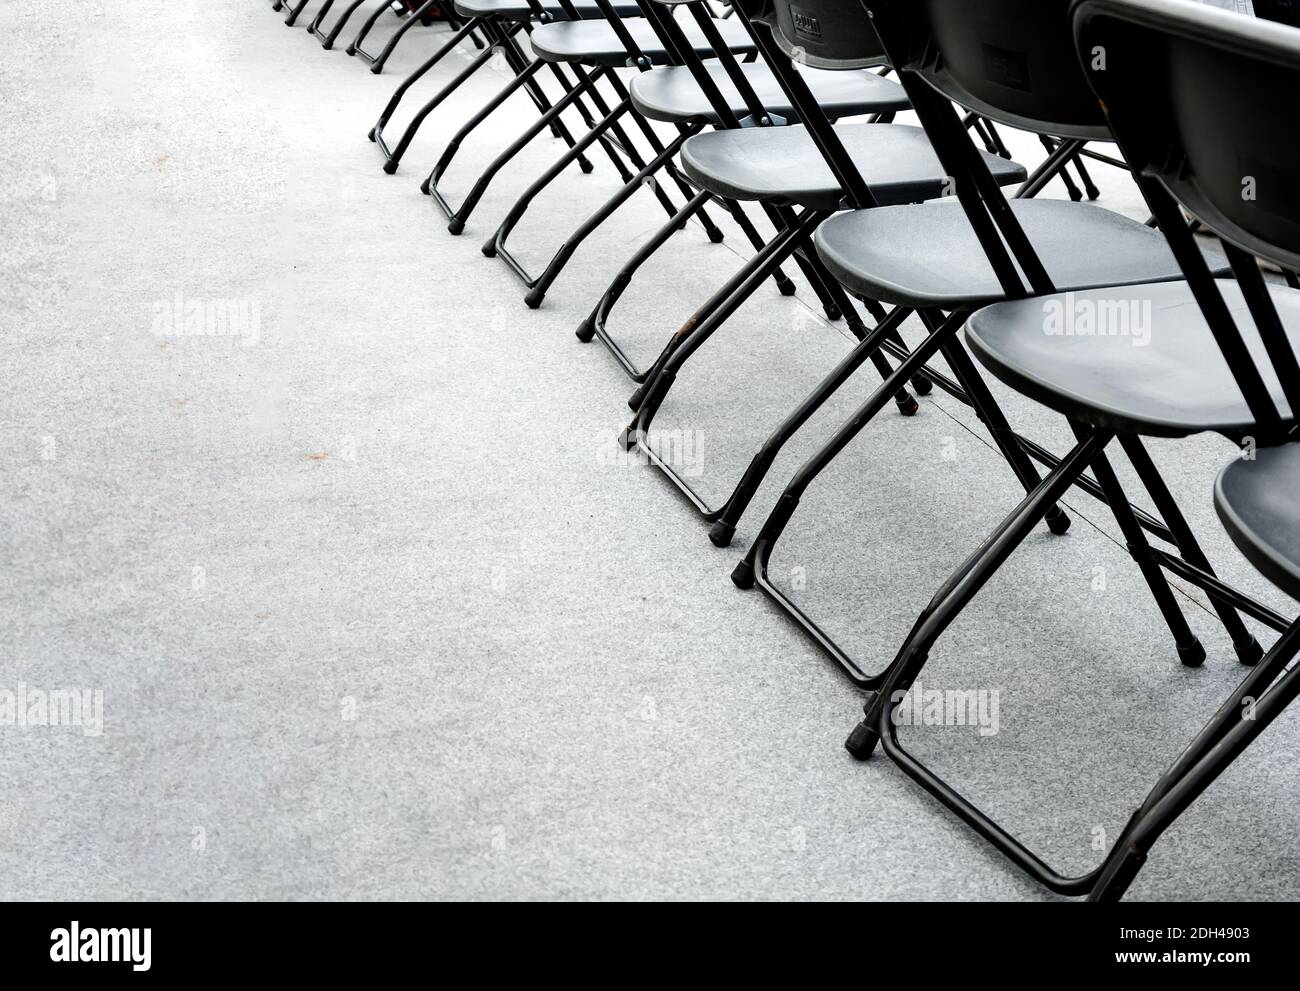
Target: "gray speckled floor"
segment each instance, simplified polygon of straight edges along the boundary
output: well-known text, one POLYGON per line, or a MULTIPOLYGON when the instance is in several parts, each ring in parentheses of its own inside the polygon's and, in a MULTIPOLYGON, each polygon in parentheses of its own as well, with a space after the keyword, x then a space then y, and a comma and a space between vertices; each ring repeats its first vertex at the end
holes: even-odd
MULTIPOLYGON (((0 725, 0 895, 10 898, 510 898, 1039 899, 1048 898, 884 761, 856 765, 840 747, 861 705, 857 693, 759 594, 736 591, 726 577, 785 478, 872 385, 865 374, 786 451, 731 551, 713 549, 700 523, 653 470, 612 455, 630 385, 601 346, 577 344, 571 332, 620 262, 662 217, 645 193, 584 248, 538 312, 526 310, 512 275, 477 249, 514 197, 561 147, 541 140, 500 176, 459 241, 416 187, 451 130, 506 78, 490 69, 432 116, 396 178, 384 176, 365 133, 403 73, 422 60, 442 29, 412 32, 383 76, 283 25, 265 1, 0 4, 0 28, 24 56, 0 62, 0 324, 6 384, 0 407, 0 690, 102 690, 104 728, 0 725)), ((1035 536, 954 627, 923 677, 926 686, 998 691, 1001 731, 985 739, 969 728, 911 728, 908 740, 1058 866, 1081 871, 1240 674, 1220 629, 1193 595, 1184 600, 1212 655, 1200 671, 1181 669, 1110 519, 1079 496, 1069 537, 1035 536)), ((929 593, 1017 500, 1016 486, 965 409, 935 398, 911 421, 890 413, 864 433, 807 496, 772 570, 868 666, 889 656, 929 593)), ((722 495, 770 427, 848 347, 844 331, 765 287, 682 375, 659 425, 692 431, 705 493, 722 495)), ((1297 898, 1300 876, 1289 827, 1300 811, 1300 724, 1287 716, 1163 839, 1131 893, 1134 898, 1297 898)), ((612 324, 645 357, 738 263, 739 235, 715 247, 694 227, 629 290, 612 324)), ((1209 486, 1231 447, 1204 438, 1153 447, 1222 572, 1292 612, 1236 555, 1213 519, 1209 486)), ((515 244, 534 263, 617 182, 600 158, 593 176, 565 175, 524 220, 515 244)), ((466 148, 446 180, 456 191, 532 113, 521 99, 466 148)), ((1016 425, 1061 449, 1065 424, 998 388, 1016 425)), ((1141 213, 1127 180, 1097 165, 1108 206, 1141 213)), ((422 84, 424 95, 466 63, 460 52, 422 84)))

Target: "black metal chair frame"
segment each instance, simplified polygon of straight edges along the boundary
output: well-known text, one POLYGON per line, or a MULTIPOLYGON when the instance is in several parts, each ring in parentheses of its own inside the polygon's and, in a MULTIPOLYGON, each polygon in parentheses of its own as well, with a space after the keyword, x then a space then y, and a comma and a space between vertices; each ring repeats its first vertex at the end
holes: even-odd
MULTIPOLYGON (((872 300, 863 300, 879 325, 869 335, 861 325, 853 328, 859 343, 804 402, 791 413, 761 447, 724 504, 713 508, 672 465, 658 455, 649 439, 652 421, 684 363, 750 295, 758 282, 751 276, 773 257, 782 258, 781 248, 773 245, 774 255, 761 254, 678 332, 646 375, 646 382, 628 402, 637 414, 622 436, 624 445, 636 448, 668 477, 710 527, 709 537, 717 547, 728 546, 739 522, 785 444, 869 358, 894 387, 881 386, 875 395, 891 396, 905 416, 916 412, 916 401, 905 393, 907 381, 922 396, 936 386, 977 409, 1016 475, 1030 488, 1039 480, 1030 458, 1056 463, 1049 453, 1012 433, 1006 419, 966 355, 946 343, 961 324, 947 324, 941 311, 920 314, 939 336, 919 359, 905 344, 898 330, 913 311, 899 306, 888 314, 872 300), (926 362, 941 348, 957 379, 930 368, 926 362), (908 371, 888 372, 887 354, 904 362, 908 371)), ((741 4, 734 7, 750 25, 762 54, 791 98, 823 155, 846 191, 844 208, 868 208, 876 205, 875 199, 789 58, 774 41, 769 24, 753 21, 741 4)), ((831 652, 859 684, 871 680, 805 615, 782 595, 779 601, 812 636, 831 652)), ((1063 154, 1035 174, 1040 177, 1062 170, 1072 158, 1063 154)), ((1054 532, 1064 533, 1070 519, 1058 509, 1047 520, 1054 532)), ((803 216, 805 238, 829 213, 803 216)), ((737 584, 748 588, 752 580, 743 561, 733 576, 737 584)), ((845 291, 827 273, 827 279, 842 298, 845 291)), ((963 126, 980 118, 968 115, 963 126)), ((1029 191, 1040 191, 1045 180, 1029 191)))
MULTIPOLYGON (((564 164, 585 162, 584 150, 597 141, 614 164, 624 183, 645 166, 645 161, 619 122, 631 105, 626 88, 612 67, 600 65, 589 67, 573 61, 568 66, 577 81, 554 107, 542 115, 542 121, 526 129, 481 172, 459 206, 453 206, 440 191, 439 182, 468 135, 485 121, 519 86, 518 76, 466 122, 450 141, 421 188, 448 218, 448 231, 455 235, 462 233, 466 222, 496 175, 532 141, 546 124, 558 119, 560 113, 572 103, 582 116, 587 129, 586 138, 575 154, 565 155, 564 164), (596 86, 603 80, 614 93, 615 107, 608 105, 596 86), (587 112, 579 98, 586 95, 597 111, 594 116, 587 112), (628 159, 630 166, 621 159, 619 152, 628 159)), ((633 118, 655 157, 663 152, 662 142, 644 119, 634 114, 633 118)), ((528 0, 535 21, 545 23, 554 19, 538 0, 528 0)), ((670 217, 678 210, 661 186, 655 186, 655 195, 670 217)), ((582 19, 580 12, 567 0, 559 0, 567 20, 582 19)), ((561 75, 560 65, 539 57, 533 60, 552 67, 557 76, 561 75)), ((617 33, 621 21, 614 15, 617 33)), ((568 142, 572 151, 578 142, 568 142)))
MULTIPOLYGON (((700 122, 679 122, 676 137, 665 145, 656 135, 651 124, 637 110, 621 80, 617 80, 623 98, 610 116, 600 123, 599 128, 611 127, 619 115, 630 113, 656 153, 649 161, 640 163, 639 172, 624 178, 624 185, 562 243, 539 275, 533 277, 506 246, 506 240, 532 202, 573 159, 573 149, 555 163, 522 194, 481 249, 486 257, 499 257, 526 287, 525 304, 534 309, 541 305, 546 293, 583 241, 617 211, 637 190, 649 184, 667 209, 668 203, 652 177, 665 169, 687 201, 685 207, 668 209, 668 223, 674 230, 682 228, 691 217, 698 216, 713 244, 723 241, 723 233, 712 221, 703 207, 710 197, 700 197, 672 161, 685 140, 702 129, 700 122)), ((669 63, 678 65, 695 54, 680 32, 675 33, 664 23, 673 21, 649 3, 641 4, 644 14, 670 55, 669 63)), ((628 65, 642 72, 652 71, 652 64, 608 0, 595 0, 601 14, 610 25, 628 54, 628 65)), ((721 42, 710 14, 696 14, 708 37, 720 51, 719 57, 734 62, 734 57, 721 42)), ((719 200, 737 219, 755 242, 759 237, 739 208, 719 200)), ((566 11, 572 8, 569 0, 559 0, 566 11)), ((703 3, 691 5, 696 11, 704 10, 703 3)), ((588 142, 597 136, 594 131, 583 139, 588 142)))
MULTIPOLYGON (((527 92, 553 134, 572 147, 576 142, 565 123, 554 111, 554 105, 535 77, 546 64, 568 98, 575 87, 559 66, 529 58, 515 39, 518 33, 531 31, 531 24, 525 20, 506 20, 495 17, 476 17, 471 19, 425 62, 410 74, 396 89, 368 136, 378 147, 384 158, 383 170, 388 174, 394 174, 424 121, 466 81, 485 66, 499 52, 515 75, 504 91, 491 105, 493 109, 521 87, 527 92), (489 42, 470 63, 463 68, 418 110, 406 127, 395 146, 390 147, 385 139, 384 130, 408 91, 439 62, 467 38, 474 39, 481 33, 489 42)), ((570 101, 586 121, 591 121, 591 114, 577 96, 570 101)), ((593 166, 585 157, 578 159, 583 172, 590 172, 593 166)), ((475 117, 477 123, 486 118, 486 113, 475 117)))
MULTIPOLYGON (((920 616, 866 705, 866 716, 845 744, 856 757, 866 759, 879 742, 898 766, 1030 876, 1053 891, 1105 900, 1119 898, 1137 873, 1155 839, 1300 690, 1300 674, 1282 673, 1300 647, 1300 626, 1222 582, 1214 574, 1138 436, 1071 421, 1078 443, 943 585, 920 616), (1232 637, 1240 661, 1253 667, 1239 688, 1162 777, 1141 807, 1133 814, 1103 864, 1078 877, 1060 875, 900 744, 893 714, 927 660, 937 640, 1064 492, 1077 482, 1091 464, 1136 562, 1146 577, 1186 664, 1199 664, 1204 654, 1163 581, 1166 570, 1205 592, 1232 637), (1168 526, 1180 556, 1150 546, 1106 458, 1105 448, 1117 439, 1168 526), (1266 655, 1242 623, 1238 611, 1283 635, 1266 655), (1251 717, 1242 719, 1242 702, 1258 698, 1251 717)), ((1157 162, 1132 156, 1134 175, 1174 253, 1257 422, 1255 429, 1261 447, 1295 440, 1295 425, 1282 421, 1219 294, 1213 276, 1169 188, 1173 157, 1157 162)), ((1300 374, 1254 258, 1225 239, 1224 250, 1294 409, 1300 409, 1300 374)), ((1037 295, 1053 292, 1051 281, 1011 216, 993 218, 1008 244, 985 245, 1008 261, 1007 246, 1037 295)), ((891 0, 863 0, 888 44, 891 0)), ((1075 9, 1109 11, 1140 5, 1145 0, 1076 0, 1075 9)), ((1161 6, 1176 19, 1178 7, 1158 0, 1148 5, 1161 6)), ((1008 298, 1024 298, 1024 290, 1008 284, 1008 298)), ((1121 145, 1127 156, 1134 150, 1122 134, 1121 145)))

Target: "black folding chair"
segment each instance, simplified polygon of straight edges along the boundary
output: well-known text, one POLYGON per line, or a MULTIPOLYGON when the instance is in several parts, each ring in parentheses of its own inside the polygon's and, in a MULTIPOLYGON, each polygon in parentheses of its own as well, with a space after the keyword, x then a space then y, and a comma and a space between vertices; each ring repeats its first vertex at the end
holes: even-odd
MULTIPOLYGON (((1078 289, 1180 278, 1178 264, 1157 231, 1091 204, 1003 196, 966 133, 950 100, 991 119, 1067 139, 1108 140, 1109 132, 1074 58, 1064 0, 1016 0, 1008 6, 980 5, 981 31, 967 23, 974 8, 950 2, 905 4, 907 32, 881 38, 954 184, 961 210, 938 203, 849 211, 826 222, 816 236, 818 252, 834 276, 854 295, 877 299, 919 316, 929 335, 906 356, 895 373, 792 478, 731 577, 742 589, 757 584, 862 688, 879 688, 890 666, 858 662, 768 576, 768 562, 810 485, 888 402, 888 387, 942 353, 954 377, 933 376, 936 385, 974 408, 1019 482, 1029 492, 1040 483, 1035 461, 1055 470, 1060 459, 1012 430, 956 335, 972 312, 991 301, 1069 287, 1078 289), (979 48, 980 31, 994 32, 986 43, 996 49, 997 30, 1022 32, 1018 50, 1032 52, 1036 105, 1022 99, 1010 113, 940 75, 923 59, 959 58, 967 44, 979 48), (930 14, 947 46, 940 49, 921 13, 930 14), (1027 287, 1020 272, 1035 274, 1027 287)), ((1139 558, 1143 529, 1176 544, 1182 553, 1202 564, 1204 559, 1157 476, 1148 484, 1166 522, 1131 506, 1107 468, 1081 477, 1076 484, 1111 505, 1139 558)), ((1142 567, 1186 663, 1199 664, 1205 653, 1190 631, 1159 568, 1142 567)), ((727 539, 757 486, 743 482, 715 526, 715 543, 727 539)), ((804 404, 811 407, 840 386, 862 360, 862 350, 878 342, 864 341, 804 404)), ((1244 661, 1259 657, 1259 648, 1233 611, 1222 609, 1244 661)), ((798 415, 768 442, 749 470, 762 479, 798 415)), ((1063 534, 1070 520, 1052 498, 1044 512, 1047 527, 1063 534)), ((865 11, 836 3, 833 9, 867 23, 865 11)))
MULTIPOLYGON (((575 140, 536 78, 543 67, 547 67, 567 97, 576 88, 558 65, 529 58, 517 41, 517 34, 532 31, 532 19, 539 9, 546 19, 566 16, 559 6, 560 0, 547 0, 546 6, 539 7, 537 0, 458 0, 455 10, 467 21, 440 49, 410 74, 394 92, 368 136, 384 155, 384 172, 393 175, 423 123, 435 110, 496 55, 501 53, 514 75, 510 83, 467 126, 470 131, 521 88, 528 94, 554 135, 573 147, 575 140), (487 39, 488 45, 417 111, 394 147, 389 147, 383 131, 410 89, 467 38, 474 39, 480 34, 487 39)), ((574 97, 571 102, 589 128, 594 119, 579 97, 574 97)), ((577 11, 589 13, 594 8, 594 0, 577 0, 577 11)), ((584 172, 590 172, 593 165, 582 155, 578 163, 584 172)), ((463 128, 453 143, 457 147, 468 130, 463 128)))
MULTIPOLYGON (((884 123, 831 126, 791 62, 792 53, 816 66, 854 68, 883 61, 884 51, 861 15, 830 4, 800 6, 801 18, 816 9, 822 42, 815 43, 794 33, 793 7, 785 2, 764 6, 737 4, 742 19, 756 13, 752 26, 764 55, 800 109, 804 126, 715 132, 690 139, 684 147, 683 160, 691 181, 730 197, 796 203, 804 207, 805 239, 827 216, 846 207, 860 207, 866 214, 885 206, 941 198, 951 190, 952 167, 937 156, 921 128, 884 123)), ((898 331, 917 304, 899 307, 887 316, 872 293, 858 293, 879 323, 872 333, 850 324, 861 342, 814 393, 780 424, 754 458, 724 504, 711 508, 674 467, 658 455, 648 437, 653 419, 682 366, 749 294, 753 282, 730 283, 672 339, 652 369, 647 384, 632 397, 637 415, 624 434, 625 443, 636 446, 683 492, 711 527, 709 537, 719 547, 730 543, 737 524, 784 446, 867 359, 884 372, 886 351, 910 362, 907 376, 891 375, 892 396, 905 415, 915 411, 916 403, 902 387, 909 376, 918 392, 927 393, 935 384, 967 400, 967 386, 927 367, 925 359, 913 361, 898 331)), ((996 155, 980 155, 980 168, 991 184, 1025 181, 1025 169, 996 155)), ((994 429, 995 440, 1009 432, 1004 418, 982 391, 973 399, 994 429)), ((1002 444, 1005 453, 1027 486, 1038 481, 1029 460, 1016 445, 1002 444)), ((1052 517, 1051 525, 1063 530, 1069 519, 1061 512, 1052 517)), ((924 308, 926 318, 944 316, 934 307, 924 308)), ((832 280, 831 291, 843 297, 843 290, 832 280)), ((797 237, 783 249, 793 252, 797 237)), ((1068 158, 1052 165, 1062 169, 1068 158)), ((954 214, 939 207, 942 217, 954 214)), ((748 270, 740 278, 753 280, 748 270)), ((888 237, 879 246, 887 251, 888 237)))
MULTIPOLYGON (((980 361, 1004 382, 1069 419, 1079 443, 943 586, 917 621, 848 744, 862 758, 879 742, 899 766, 1036 880, 1061 893, 1116 899, 1128 886, 1158 836, 1300 690, 1300 675, 1282 673, 1300 646, 1300 626, 1218 580, 1198 547, 1139 439, 1143 436, 1178 437, 1214 430, 1261 454, 1224 470, 1216 488, 1216 505, 1235 543, 1285 592, 1300 594, 1300 462, 1295 445, 1300 376, 1293 349, 1300 340, 1300 291, 1264 283, 1255 255, 1293 269, 1300 261, 1300 163, 1278 143, 1293 115, 1274 95, 1293 92, 1300 79, 1300 33, 1171 0, 1076 0, 1074 22, 1080 56, 1101 104, 1076 102, 1081 114, 1101 105, 1156 219, 1188 281, 1130 284, 1124 289, 1083 289, 1060 298, 1061 278, 1017 231, 998 225, 1038 297, 1001 302, 973 315, 965 338, 980 361), (1161 606, 1185 663, 1199 663, 1204 653, 1166 591, 1164 571, 1204 590, 1231 634, 1241 661, 1255 665, 1239 689, 1162 777, 1101 865, 1078 878, 1060 875, 900 745, 892 716, 947 628, 1089 463, 1100 481, 1133 556, 1161 606), (1151 546, 1127 507, 1104 450, 1117 439, 1167 524, 1181 555, 1151 546), (1234 280, 1217 280, 1179 210, 1180 204, 1220 237, 1234 280), (1089 308, 1095 334, 1049 333, 1049 316, 1065 305, 1089 308), (1237 611, 1284 634, 1263 659, 1237 611), (1135 306, 1150 314, 1145 347, 1132 348, 1128 327, 1135 306), (1259 171, 1259 196, 1243 198, 1243 164, 1259 171)), ((956 0, 864 0, 882 36, 910 52, 910 72, 950 94, 958 93, 1001 119, 1070 114, 1059 33, 1034 17, 1061 17, 1064 5, 1020 0, 986 0, 978 25, 956 0), (979 59, 990 47, 1001 53, 995 64, 979 59)))
MULTIPOLYGON (((542 121, 558 113, 583 94, 589 97, 600 118, 587 121, 588 131, 581 150, 564 158, 562 166, 577 158, 590 143, 598 141, 617 166, 624 184, 647 165, 619 121, 632 109, 628 93, 616 70, 629 65, 633 48, 648 66, 671 63, 675 54, 660 41, 653 26, 642 17, 624 17, 611 3, 597 4, 595 17, 579 17, 570 0, 558 0, 566 16, 557 20, 548 18, 537 0, 529 0, 536 8, 539 19, 546 19, 530 35, 530 45, 540 63, 568 67, 579 81, 542 121), (616 102, 612 108, 605 102, 596 86, 603 82, 613 91, 616 102), (630 170, 619 160, 616 149, 628 158, 630 170)), ((476 114, 452 139, 421 188, 448 217, 448 231, 458 235, 495 176, 540 133, 541 121, 524 131, 482 171, 459 206, 453 206, 443 195, 439 183, 469 132, 479 126, 509 96, 510 85, 476 114)), ((750 39, 738 25, 725 20, 719 23, 727 45, 736 51, 753 51, 750 39)), ((663 155, 664 146, 647 122, 635 113, 631 116, 651 149, 652 159, 663 155)), ((653 191, 670 217, 678 211, 662 188, 657 185, 653 191)), ((707 55, 712 52, 707 39, 699 34, 688 42, 707 55)))
MULTIPOLYGON (((642 7, 647 20, 677 64, 655 67, 611 10, 605 13, 628 48, 629 61, 641 71, 630 82, 628 108, 638 118, 672 124, 679 134, 565 240, 538 276, 531 276, 507 250, 505 241, 533 200, 565 164, 572 151, 535 182, 516 203, 483 249, 485 255, 502 257, 528 287, 525 302, 530 306, 539 305, 549 288, 582 242, 660 170, 666 170, 690 198, 681 211, 671 216, 647 251, 639 252, 628 271, 632 271, 692 217, 700 216, 715 243, 722 234, 708 222, 703 204, 713 199, 731 212, 757 250, 764 244, 736 202, 706 189, 694 195, 673 160, 686 140, 709 124, 718 127, 765 126, 797 116, 766 62, 740 62, 722 35, 706 4, 693 0, 675 0, 671 3, 644 0, 642 7), (706 62, 699 57, 700 47, 670 11, 687 10, 714 57, 706 62)), ((829 117, 891 114, 908 106, 902 88, 869 72, 831 73, 809 70, 804 79, 829 117)), ((833 316, 841 309, 820 287, 825 278, 806 271, 833 316)), ((762 204, 778 228, 783 221, 768 204, 762 204)))

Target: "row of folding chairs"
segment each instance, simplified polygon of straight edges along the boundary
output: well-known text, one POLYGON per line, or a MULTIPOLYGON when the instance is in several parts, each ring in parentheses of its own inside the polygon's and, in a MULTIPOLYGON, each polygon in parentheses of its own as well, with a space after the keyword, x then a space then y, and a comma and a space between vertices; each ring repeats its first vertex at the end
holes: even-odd
MULTIPOLYGON (((1218 577, 1144 442, 1213 432, 1233 440, 1243 453, 1205 483, 1227 535, 1263 579, 1300 599, 1300 453, 1293 410, 1300 408, 1300 286, 1300 162, 1291 134, 1300 68, 1300 28, 1180 0, 746 0, 723 7, 697 0, 463 0, 422 31, 429 57, 398 87, 370 133, 392 175, 428 117, 495 55, 507 62, 510 78, 454 132, 421 188, 444 210, 451 234, 462 233, 489 185, 535 139, 548 132, 567 147, 521 194, 482 247, 519 278, 528 307, 539 306, 579 247, 640 189, 651 188, 666 217, 615 274, 576 331, 581 341, 601 340, 634 384, 631 421, 620 436, 690 500, 719 548, 750 520, 754 537, 730 577, 740 589, 759 588, 865 693, 864 714, 846 744, 863 761, 879 750, 1022 870, 1052 891, 1104 900, 1122 897, 1161 835, 1300 692, 1300 625, 1218 577), (1167 629, 1178 662, 1196 668, 1207 658, 1169 579, 1201 589, 1247 672, 1240 685, 1170 763, 1094 869, 1075 877, 1058 872, 899 742, 898 713, 946 630, 1037 528, 1061 535, 1072 524, 1062 499, 1081 492, 1108 509, 1167 629), (971 407, 1024 496, 1008 499, 1006 518, 937 589, 901 644, 887 644, 876 662, 854 657, 768 573, 773 550, 801 521, 801 500, 855 437, 891 406, 907 416, 935 389, 971 407), (685 366, 764 284, 796 293, 795 273, 855 343, 771 432, 720 505, 709 505, 670 452, 656 444, 654 420, 685 366), (666 327, 659 357, 640 368, 611 331, 610 316, 641 268, 689 227, 720 241, 734 224, 754 249, 746 262, 676 327, 666 327), (507 240, 535 199, 571 167, 590 172, 597 148, 621 177, 620 189, 566 235, 541 273, 527 272, 507 240), (762 511, 753 501, 788 443, 869 362, 879 384, 762 511), (447 167, 465 141, 516 94, 530 99, 537 116, 490 162, 457 205, 442 187, 447 167), (1012 428, 985 375, 1067 421, 1075 444, 1059 455, 1012 428), (1146 224, 1095 205, 1094 168, 1123 168, 1151 211, 1146 224), (408 118, 400 137, 385 133, 418 82, 467 43, 479 46, 408 118), (1007 128, 1034 135, 1045 156, 1031 169, 1011 159, 1003 137, 1007 128), (1051 332, 1048 314, 1086 305, 1096 324, 1087 336, 1051 332), (1153 317, 1147 347, 1133 348, 1122 325, 1136 306, 1153 317), (1111 461, 1123 456, 1142 490, 1132 497, 1111 461), (1069 198, 1038 197, 1054 181, 1069 198)), ((407 29, 426 8, 408 5, 407 29)))

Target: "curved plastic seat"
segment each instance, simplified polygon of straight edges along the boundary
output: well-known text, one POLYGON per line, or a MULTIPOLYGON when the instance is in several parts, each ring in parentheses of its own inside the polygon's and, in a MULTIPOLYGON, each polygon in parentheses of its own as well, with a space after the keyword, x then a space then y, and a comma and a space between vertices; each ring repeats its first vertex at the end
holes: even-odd
MULTIPOLYGON (((955 197, 944 201, 885 209, 846 212, 828 220, 816 233, 817 251, 832 273, 853 292, 887 302, 910 306, 965 307, 1002 300, 1005 295, 983 248, 955 197)), ((1183 278, 1162 234, 1140 223, 1095 205, 1048 199, 1011 200, 1012 209, 1058 290, 1066 290, 1183 278)))
MULTIPOLYGON (((490 17, 513 21, 526 21, 531 19, 532 11, 526 0, 457 0, 453 7, 463 18, 490 17)), ((572 5, 583 17, 600 18, 602 13, 594 0, 572 0, 572 5)), ((614 9, 621 17, 639 17, 640 11, 636 3, 625 0, 610 0, 614 9)), ((554 17, 563 18, 567 16, 558 0, 541 0, 543 8, 554 17)))
POLYGON ((1231 538, 1247 559, 1267 578, 1289 595, 1300 598, 1300 444, 1291 443, 1277 448, 1258 449, 1253 460, 1238 459, 1223 469, 1216 481, 1214 499, 1217 512, 1231 538))
MULTIPOLYGON (((997 303, 974 314, 966 327, 966 339, 972 351, 993 374, 1023 394, 1070 417, 1114 431, 1173 437, 1214 430, 1235 439, 1252 434, 1254 419, 1186 282, 1179 281, 1083 291, 997 303)), ((1223 279, 1216 282, 1282 416, 1289 421, 1291 412, 1235 280, 1223 279)), ((1270 293, 1293 347, 1300 344, 1300 291, 1270 285, 1270 293)), ((1093 261, 1098 268, 1112 266, 1117 282, 1126 277, 1126 257, 1116 254, 1093 261)), ((1078 255, 1091 253, 1085 245, 1078 255)))
MULTIPOLYGON (((907 110, 910 104, 901 85, 867 70, 831 71, 804 67, 801 73, 823 111, 831 118, 907 110)), ((645 117, 665 122, 702 121, 718 125, 719 117, 688 69, 681 66, 669 66, 640 74, 632 80, 629 88, 634 104, 645 117)), ((771 71, 765 64, 756 62, 740 64, 743 74, 766 109, 787 119, 797 117, 796 112, 771 71)), ((705 64, 710 75, 735 115, 742 118, 750 112, 723 66, 715 61, 705 64)))
MULTIPOLYGON (((610 66, 626 66, 630 57, 612 27, 606 20, 589 20, 553 22, 538 26, 529 37, 536 56, 552 62, 577 62, 610 66)), ((628 17, 622 21, 643 53, 657 66, 668 62, 668 54, 649 22, 643 18, 628 17)), ((747 54, 755 50, 753 40, 736 19, 716 20, 716 26, 722 39, 731 50, 739 54, 747 54)), ((713 56, 714 52, 696 23, 682 23, 684 33, 702 59, 713 56)))
MULTIPOLYGON (((690 180, 719 195, 739 200, 774 200, 828 210, 836 210, 843 198, 841 187, 803 125, 714 131, 693 136, 683 145, 681 160, 690 180)), ((842 125, 835 131, 880 204, 910 203, 940 196, 944 191, 947 177, 923 130, 915 126, 883 123, 842 125)), ((1023 181, 1026 176, 1023 166, 986 153, 985 160, 1000 184, 1023 181)))

